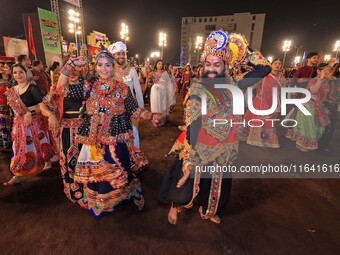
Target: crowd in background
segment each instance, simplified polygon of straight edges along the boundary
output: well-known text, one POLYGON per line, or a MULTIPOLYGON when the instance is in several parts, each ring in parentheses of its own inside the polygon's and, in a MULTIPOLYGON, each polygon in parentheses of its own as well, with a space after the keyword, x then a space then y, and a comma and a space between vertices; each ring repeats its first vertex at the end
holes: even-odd
MULTIPOLYGON (((154 115, 153 125, 160 126, 164 124, 169 115, 173 110, 175 103, 175 93, 177 94, 180 101, 184 102, 191 81, 202 78, 203 67, 201 64, 192 67, 188 64, 184 66, 174 66, 159 59, 153 67, 147 60, 143 65, 138 65, 133 61, 130 62, 136 69, 143 94, 144 103, 151 106, 151 110, 159 115, 154 115), (157 85, 161 81, 169 84, 161 86, 157 85), (162 87, 173 88, 173 89, 161 91, 162 87), (167 97, 166 103, 162 98, 167 97)), ((312 79, 318 77, 327 78, 329 86, 330 96, 318 97, 314 93, 323 93, 318 91, 313 93, 315 100, 324 100, 328 107, 329 118, 332 122, 331 134, 334 131, 337 106, 339 99, 337 95, 339 86, 338 84, 339 72, 339 63, 336 63, 332 60, 326 64, 319 61, 317 52, 311 52, 307 58, 307 62, 304 67, 298 62, 295 67, 283 68, 281 62, 275 73, 276 80, 279 88, 285 86, 309 88, 308 81, 299 81, 303 79, 312 79), (326 66, 328 71, 326 75, 318 73, 326 66)), ((25 69, 27 73, 27 81, 38 86, 44 96, 48 93, 52 85, 58 81, 60 70, 60 63, 54 62, 48 67, 39 60, 32 61, 25 55, 21 55, 17 57, 17 63, 21 64, 25 69)), ((0 62, 0 138, 5 148, 9 149, 11 146, 11 140, 10 133, 12 129, 12 118, 10 118, 11 109, 7 107, 7 102, 5 94, 6 90, 18 84, 13 76, 11 67, 15 62, 0 62)), ((311 142, 305 137, 293 133, 286 136, 297 142, 297 147, 302 150, 312 150, 317 149, 314 135, 312 139, 314 139, 313 146, 307 145, 311 142)), ((228 70, 228 75, 236 82, 244 76, 252 67, 240 65, 228 70)), ((79 80, 85 80, 97 76, 93 61, 80 70, 79 80)), ((271 147, 279 147, 276 141, 273 146, 273 136, 262 130, 262 136, 270 138, 271 141, 263 142, 262 139, 257 138, 255 142, 248 139, 249 144, 271 147)), ((271 93, 265 93, 268 102, 263 103, 262 101, 255 104, 260 109, 264 109, 271 106, 271 93)), ((253 86, 255 92, 261 94, 261 90, 270 91, 273 85, 263 86, 263 83, 253 86)), ((328 141, 321 146, 327 150, 328 141)), ((276 59, 273 63, 282 61, 276 59)), ((323 133, 329 133, 327 128, 323 133)), ((296 111, 293 116, 296 117, 296 111)))
MULTIPOLYGON (((139 181, 134 173, 148 162, 139 148, 138 123, 139 118, 150 119, 155 128, 160 128, 168 122, 177 102, 184 108, 193 101, 188 92, 210 74, 203 65, 193 66, 188 65, 175 67, 158 59, 152 67, 147 61, 142 67, 126 60, 126 45, 119 41, 110 50, 99 53, 94 62, 89 63, 82 57, 71 58, 62 64, 55 62, 48 68, 39 60, 32 61, 25 55, 17 56, 17 63, 0 63, 0 140, 4 148, 13 150, 9 168, 13 177, 3 185, 12 185, 21 181, 20 177, 52 168, 52 163, 59 160, 65 195, 73 202, 99 216, 103 212, 109 212, 124 199, 132 199, 139 209, 143 208, 144 202, 139 181), (144 109, 144 105, 149 105, 150 112, 144 109)), ((297 87, 307 89, 311 94, 311 99, 303 105, 311 115, 305 114, 294 106, 286 116, 280 116, 280 102, 272 113, 264 116, 255 114, 247 108, 243 120, 249 124, 237 134, 238 138, 250 145, 266 148, 280 148, 280 140, 277 131, 278 123, 269 120, 284 119, 295 120, 296 126, 287 129, 285 137, 296 143, 297 149, 304 152, 316 150, 329 151, 329 145, 336 127, 339 101, 339 64, 332 60, 327 63, 319 63, 318 52, 310 52, 307 56, 307 64, 295 68, 283 69, 281 59, 274 59, 270 64, 265 59, 269 71, 251 85, 253 91, 252 106, 259 111, 271 109, 276 95, 278 103, 282 87, 297 87), (278 93, 273 92, 274 87, 278 93)), ((242 89, 241 84, 250 73, 256 73, 256 65, 237 65, 230 69, 226 68, 219 76, 242 89)), ((303 99, 305 95, 293 92, 289 98, 303 99)), ((231 98, 224 91, 225 98, 231 98)))
MULTIPOLYGON (((274 59, 272 62, 272 72, 259 83, 253 86, 254 93, 253 104, 256 109, 263 110, 268 110, 272 105, 272 88, 277 87, 279 96, 282 87, 295 87, 307 89, 311 92, 312 96, 311 101, 305 104, 312 116, 306 116, 295 108, 291 109, 289 117, 296 120, 297 126, 287 131, 286 138, 290 139, 296 143, 296 147, 302 151, 310 151, 319 149, 324 151, 328 151, 330 141, 335 129, 339 100, 339 91, 340 87, 339 80, 339 75, 340 65, 333 59, 326 63, 321 63, 317 52, 310 52, 307 56, 307 63, 303 66, 298 62, 295 67, 289 68, 283 68, 281 59, 274 59)), ((272 148, 279 148, 280 146, 276 130, 276 125, 273 125, 264 119, 277 119, 279 116, 279 110, 280 104, 274 113, 269 116, 260 116, 252 114, 248 110, 245 115, 245 121, 259 119, 258 126, 263 123, 262 127, 246 127, 240 138, 251 145, 272 148)), ((170 77, 175 81, 175 90, 181 102, 184 102, 186 94, 191 82, 196 80, 202 78, 203 65, 200 65, 191 67, 189 64, 183 67, 173 67, 167 63, 164 69, 168 72, 170 77)), ((145 102, 148 103, 149 94, 153 84, 151 80, 145 82, 147 74, 154 70, 150 67, 145 66, 137 69, 143 89, 145 102)), ((240 65, 228 70, 228 74, 232 81, 236 83, 246 74, 251 71, 251 67, 240 65)), ((299 98, 302 96, 298 93, 290 93, 288 98, 299 98)), ((284 115, 279 118, 283 119, 284 115)))
MULTIPOLYGON (((303 114, 296 108, 291 109, 289 116, 297 121, 297 126, 288 130, 286 137, 297 143, 296 147, 302 151, 309 151, 319 149, 328 151, 328 146, 335 129, 339 99, 339 64, 332 60, 327 63, 320 63, 317 52, 310 52, 307 57, 307 63, 303 66, 297 63, 296 67, 283 69, 281 59, 275 59, 272 63, 272 72, 260 82, 253 86, 254 91, 253 104, 256 109, 265 110, 270 108, 273 100, 272 88, 277 88, 279 93, 282 87, 299 87, 307 89, 311 92, 312 96, 311 100, 305 104, 311 115, 307 116, 303 114)), ((37 98, 35 104, 39 104, 52 88, 57 82, 60 75, 60 63, 55 62, 47 68, 40 60, 31 61, 26 55, 19 55, 16 63, 10 62, 0 62, 0 140, 5 149, 12 148, 13 130, 14 125, 18 118, 18 113, 13 105, 8 106, 10 100, 8 90, 14 87, 25 89, 37 98), (25 79, 21 80, 20 72, 24 71, 26 75, 25 79), (13 73, 13 67, 20 69, 13 73)), ((176 97, 181 103, 185 102, 188 89, 193 81, 199 81, 202 77, 203 66, 201 65, 191 67, 190 65, 174 67, 170 64, 158 59, 152 67, 147 61, 141 66, 131 63, 135 67, 143 95, 144 105, 149 105, 153 114, 152 122, 156 128, 165 124, 176 103, 176 97)), ((259 127, 246 127, 240 138, 249 144, 262 147, 279 148, 280 146, 276 131, 276 125, 269 125, 266 119, 279 119, 279 108, 269 116, 259 116, 251 114, 249 110, 245 113, 244 120, 258 119, 259 127)), ((79 83, 98 76, 95 69, 95 63, 92 62, 77 68, 77 74, 73 83, 79 83)), ((251 71, 251 67, 239 65, 227 71, 230 78, 236 84, 247 72, 251 71)), ((33 110, 35 120, 44 123, 44 118, 35 118, 37 111, 33 110)), ((300 94, 293 94, 289 97, 301 98, 300 94)), ((45 158, 45 162, 49 168, 49 160, 45 158)), ((50 151, 54 149, 44 146, 50 151)), ((28 108, 32 106, 29 102, 28 108)))

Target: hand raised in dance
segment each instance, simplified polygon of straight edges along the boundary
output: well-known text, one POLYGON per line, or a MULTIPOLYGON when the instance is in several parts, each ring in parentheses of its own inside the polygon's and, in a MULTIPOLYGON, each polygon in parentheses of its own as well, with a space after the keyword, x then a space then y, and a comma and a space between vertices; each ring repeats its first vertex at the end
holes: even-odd
POLYGON ((81 56, 73 58, 71 58, 69 59, 70 63, 70 65, 79 66, 79 67, 83 66, 87 64, 87 61, 81 56))

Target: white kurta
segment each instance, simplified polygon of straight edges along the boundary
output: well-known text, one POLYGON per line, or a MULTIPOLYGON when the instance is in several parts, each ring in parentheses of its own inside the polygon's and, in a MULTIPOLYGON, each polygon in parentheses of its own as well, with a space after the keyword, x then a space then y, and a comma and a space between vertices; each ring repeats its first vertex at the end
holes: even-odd
POLYGON ((137 72, 135 69, 136 68, 131 67, 130 71, 128 76, 123 79, 125 79, 124 82, 127 86, 129 86, 131 91, 136 98, 139 107, 144 108, 144 104, 142 91, 137 72))
MULTIPOLYGON (((142 91, 141 86, 139 82, 139 78, 136 70, 132 67, 130 70, 129 75, 123 78, 124 82, 130 89, 134 96, 135 96, 139 107, 144 108, 144 104, 142 91)), ((135 147, 140 148, 139 135, 137 127, 134 125, 133 124, 134 141, 134 145, 135 147)))
POLYGON ((165 116, 169 114, 168 95, 167 89, 167 85, 169 82, 169 77, 167 73, 168 72, 163 72, 160 78, 159 82, 153 84, 151 91, 150 99, 151 111, 153 113, 159 113, 165 116))

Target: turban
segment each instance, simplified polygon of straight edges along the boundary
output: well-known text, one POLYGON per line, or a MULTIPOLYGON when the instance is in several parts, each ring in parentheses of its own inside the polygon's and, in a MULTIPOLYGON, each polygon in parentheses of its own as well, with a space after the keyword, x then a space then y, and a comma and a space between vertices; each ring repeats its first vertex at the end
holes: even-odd
POLYGON ((119 41, 116 42, 112 44, 108 47, 108 51, 112 54, 119 53, 117 52, 125 51, 123 52, 127 51, 127 47, 126 46, 123 42, 119 41))

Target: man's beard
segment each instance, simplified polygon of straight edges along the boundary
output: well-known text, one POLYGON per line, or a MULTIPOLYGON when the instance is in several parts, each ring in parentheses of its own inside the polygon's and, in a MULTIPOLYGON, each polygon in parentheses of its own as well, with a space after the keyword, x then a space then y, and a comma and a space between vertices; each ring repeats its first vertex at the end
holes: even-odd
POLYGON ((215 74, 215 77, 213 78, 226 78, 226 68, 224 68, 221 73, 219 73, 216 71, 207 71, 203 70, 202 77, 203 78, 211 78, 207 76, 210 74, 215 74))
POLYGON ((125 58, 119 58, 115 61, 120 65, 124 65, 126 61, 125 58))

